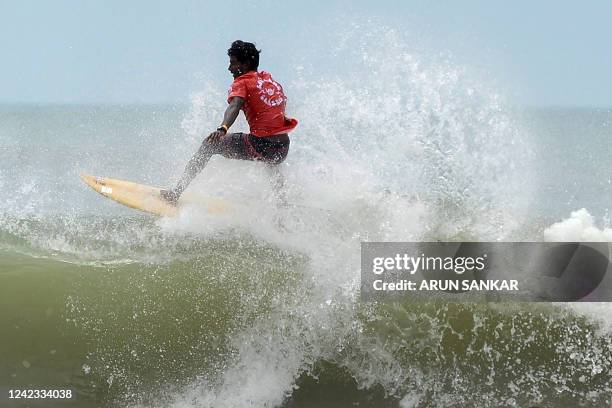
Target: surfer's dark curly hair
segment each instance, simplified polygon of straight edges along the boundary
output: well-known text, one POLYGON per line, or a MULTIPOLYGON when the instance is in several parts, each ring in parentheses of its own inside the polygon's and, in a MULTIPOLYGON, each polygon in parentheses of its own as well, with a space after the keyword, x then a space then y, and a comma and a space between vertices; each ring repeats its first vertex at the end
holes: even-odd
POLYGON ((232 56, 236 57, 239 62, 249 64, 250 69, 254 70, 258 70, 259 60, 259 55, 262 50, 257 50, 254 43, 245 42, 238 40, 233 42, 227 52, 228 56, 232 56))

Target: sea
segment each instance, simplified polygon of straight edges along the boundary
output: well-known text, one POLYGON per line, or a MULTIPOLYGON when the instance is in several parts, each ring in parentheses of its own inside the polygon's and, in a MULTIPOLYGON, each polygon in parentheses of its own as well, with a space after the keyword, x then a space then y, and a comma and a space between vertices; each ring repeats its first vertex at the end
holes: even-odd
MULTIPOLYGON (((124 207, 95 193, 78 178, 81 172, 159 186, 172 186, 206 135, 217 126, 224 108, 225 84, 206 82, 184 104, 3 104, 0 113, 0 407, 417 407, 610 407, 612 402, 612 306, 606 303, 459 303, 437 300, 374 302, 360 298, 360 243, 384 241, 611 241, 609 208, 612 202, 612 110, 604 107, 517 107, 464 67, 458 67, 446 58, 424 58, 402 49, 393 49, 394 63, 380 64, 379 46, 346 51, 359 53, 359 64, 341 75, 317 73, 311 66, 297 66, 295 77, 283 84, 289 96, 288 113, 301 123, 291 135, 290 155, 281 166, 288 205, 277 205, 265 164, 214 157, 188 190, 228 201, 232 210, 222 215, 187 209, 174 218, 158 218, 124 207), (9 399, 9 390, 70 390, 71 399, 9 399)), ((248 130, 241 118, 232 130, 248 130)))

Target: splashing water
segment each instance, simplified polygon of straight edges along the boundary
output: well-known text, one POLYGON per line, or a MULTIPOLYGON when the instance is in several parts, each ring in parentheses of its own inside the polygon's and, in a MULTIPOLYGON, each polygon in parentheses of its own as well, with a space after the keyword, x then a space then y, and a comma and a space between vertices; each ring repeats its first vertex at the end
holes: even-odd
MULTIPOLYGON (((308 392, 310 379, 329 380, 336 395, 343 380, 358 403, 373 398, 380 406, 513 406, 537 402, 566 405, 585 400, 595 406, 610 398, 611 338, 598 322, 564 307, 523 305, 515 307, 434 303, 368 304, 359 300, 359 246, 362 241, 541 239, 524 231, 535 177, 530 165, 533 140, 498 95, 447 56, 428 55, 395 29, 351 26, 330 41, 333 60, 351 62, 335 73, 323 73, 306 64, 296 64, 294 80, 284 84, 290 99, 287 113, 300 119, 284 171, 290 208, 277 210, 265 168, 256 163, 214 159, 189 189, 202 194, 225 197, 240 209, 227 218, 187 212, 174 219, 152 220, 106 203, 74 182, 49 187, 46 175, 52 171, 71 181, 78 170, 91 169, 103 174, 168 184, 177 178, 190 154, 196 150, 205 131, 215 127, 223 109, 224 92, 208 82, 179 122, 163 108, 153 114, 156 131, 136 131, 109 113, 99 133, 130 129, 133 138, 121 147, 112 147, 124 137, 116 131, 101 142, 76 132, 62 166, 41 156, 39 168, 13 160, 2 168, 1 185, 18 193, 4 204, 1 217, 2 249, 51 258, 44 266, 53 277, 71 275, 66 317, 88 349, 84 361, 79 359, 76 387, 112 404, 138 406, 215 407, 299 405, 300 397, 314 405, 316 390, 308 392)), ((102 113, 81 112, 83 123, 93 123, 102 113)), ((320 52, 314 48, 301 50, 307 56, 320 52)), ((243 120, 234 129, 247 130, 243 120)))

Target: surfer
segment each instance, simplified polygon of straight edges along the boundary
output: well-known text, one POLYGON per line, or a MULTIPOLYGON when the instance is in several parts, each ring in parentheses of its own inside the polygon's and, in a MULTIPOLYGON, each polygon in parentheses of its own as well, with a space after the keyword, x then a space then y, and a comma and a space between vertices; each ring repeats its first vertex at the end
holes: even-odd
POLYGON ((284 161, 288 153, 290 142, 288 133, 296 127, 298 120, 285 117, 286 98, 282 86, 266 71, 258 71, 260 50, 256 50, 255 44, 238 40, 233 42, 228 50, 229 62, 228 69, 234 78, 227 99, 228 104, 221 125, 205 139, 199 149, 186 165, 185 171, 173 189, 160 191, 161 196, 169 202, 176 203, 183 192, 200 171, 204 168, 213 155, 220 154, 227 158, 262 161, 269 165, 273 173, 273 186, 277 195, 282 187, 283 181, 277 166, 284 161), (250 128, 250 133, 228 133, 241 110, 243 110, 250 128))

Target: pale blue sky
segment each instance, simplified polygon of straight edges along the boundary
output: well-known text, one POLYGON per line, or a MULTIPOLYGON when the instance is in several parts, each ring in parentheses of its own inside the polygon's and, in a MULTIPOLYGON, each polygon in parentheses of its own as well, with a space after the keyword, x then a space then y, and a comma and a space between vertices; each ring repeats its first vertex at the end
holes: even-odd
MULTIPOLYGON (((14 1, 0 0, 0 44, 3 54, 0 70, 0 103, 141 103, 188 102, 190 94, 198 90, 203 75, 218 81, 223 89, 232 80, 226 70, 226 50, 231 41, 238 38, 255 42, 264 50, 261 65, 285 81, 295 72, 293 64, 309 56, 301 54, 303 49, 325 49, 330 34, 353 22, 371 20, 406 33, 433 52, 450 53, 458 63, 494 79, 513 102, 525 105, 601 106, 612 107, 612 53, 609 46, 612 35, 612 2, 598 1, 575 2, 541 1, 323 1, 314 6, 302 1, 273 2, 264 0, 232 2, 183 1, 14 1)), ((338 69, 351 61, 338 61, 331 57, 316 59, 322 71, 338 69)))

